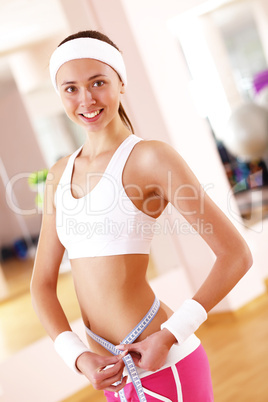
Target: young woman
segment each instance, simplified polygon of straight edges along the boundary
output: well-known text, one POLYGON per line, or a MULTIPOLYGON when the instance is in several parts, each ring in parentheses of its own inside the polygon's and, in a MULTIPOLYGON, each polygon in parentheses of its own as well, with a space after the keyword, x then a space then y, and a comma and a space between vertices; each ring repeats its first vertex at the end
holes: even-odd
POLYGON ((99 32, 85 31, 66 38, 53 53, 50 63, 50 71, 53 84, 70 119, 85 129, 87 136, 84 144, 70 156, 62 158, 51 168, 47 178, 43 218, 31 287, 33 303, 39 318, 54 342, 56 350, 68 365, 77 372, 84 374, 97 390, 104 390, 108 401, 163 401, 208 402, 213 400, 210 372, 206 355, 194 332, 206 320, 207 314, 236 284, 251 266, 251 254, 242 237, 221 211, 202 190, 196 178, 179 154, 170 146, 159 141, 145 141, 133 134, 132 126, 121 104, 127 81, 125 67, 121 54, 111 40, 99 32), (201 219, 213 227, 213 233, 199 233, 216 254, 216 261, 209 275, 192 299, 186 300, 176 313, 156 298, 146 279, 149 252, 156 219, 169 203, 175 205, 192 226, 201 219), (89 348, 73 333, 57 297, 56 292, 59 267, 65 248, 70 259, 75 287, 88 340, 89 348), (200 210, 200 196, 204 204, 200 210), (193 190, 198 196, 193 199, 193 190))

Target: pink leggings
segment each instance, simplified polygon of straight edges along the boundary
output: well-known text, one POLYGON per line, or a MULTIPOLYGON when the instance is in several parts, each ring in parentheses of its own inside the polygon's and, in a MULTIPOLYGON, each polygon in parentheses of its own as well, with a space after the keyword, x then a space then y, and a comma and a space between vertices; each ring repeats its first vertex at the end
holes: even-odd
MULTIPOLYGON (((213 402, 213 392, 210 371, 207 356, 201 344, 197 349, 174 365, 147 376, 141 379, 142 384, 146 398, 148 402, 158 401, 171 402, 213 402)), ((139 402, 133 383, 128 383, 124 388, 127 401, 132 402, 139 402)), ((120 399, 112 392, 104 392, 108 402, 120 402, 120 399)))

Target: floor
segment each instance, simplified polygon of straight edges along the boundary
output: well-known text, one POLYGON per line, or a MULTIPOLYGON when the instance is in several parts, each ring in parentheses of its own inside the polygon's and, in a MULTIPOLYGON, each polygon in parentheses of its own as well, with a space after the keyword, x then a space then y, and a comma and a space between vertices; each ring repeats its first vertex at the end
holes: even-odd
MULTIPOLYGON (((262 296, 234 314, 212 315, 208 320, 197 332, 207 352, 211 367, 215 398, 215 402, 268 402, 268 383, 267 379, 268 367, 268 292, 262 296)), ((6 282, 7 298, 0 300, 0 363, 17 351, 36 341, 46 335, 32 308, 29 291, 29 283, 33 262, 16 260, 4 264, 2 275, 6 282)), ((59 296, 70 321, 75 320, 81 315, 76 301, 70 273, 65 273, 60 276, 59 289, 59 296)), ((89 386, 61 402, 100 402, 105 401, 101 393, 89 386)))

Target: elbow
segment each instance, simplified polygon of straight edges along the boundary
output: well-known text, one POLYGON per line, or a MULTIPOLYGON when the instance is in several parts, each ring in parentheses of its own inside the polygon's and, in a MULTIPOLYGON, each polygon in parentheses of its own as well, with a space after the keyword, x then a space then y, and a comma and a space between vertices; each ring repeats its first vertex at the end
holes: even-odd
POLYGON ((233 241, 233 244, 227 244, 224 252, 222 256, 225 262, 231 269, 236 271, 239 277, 242 278, 249 270, 253 264, 253 258, 250 249, 244 239, 240 237, 237 241, 233 241))
POLYGON ((244 274, 246 274, 252 266, 253 264, 253 257, 249 247, 248 246, 246 242, 242 242, 244 243, 239 247, 238 251, 237 249, 239 255, 238 258, 239 258, 241 262, 240 267, 241 265, 244 271, 244 274))

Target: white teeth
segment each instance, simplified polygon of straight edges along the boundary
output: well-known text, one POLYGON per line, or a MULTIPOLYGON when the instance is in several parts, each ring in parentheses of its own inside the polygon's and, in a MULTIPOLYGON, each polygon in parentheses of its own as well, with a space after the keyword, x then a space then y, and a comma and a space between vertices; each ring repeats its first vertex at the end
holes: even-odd
POLYGON ((82 115, 85 116, 87 118, 92 118, 96 116, 100 113, 100 110, 96 111, 92 113, 88 113, 82 115))

